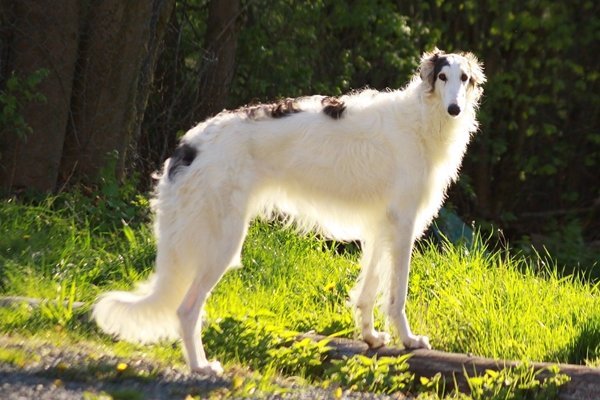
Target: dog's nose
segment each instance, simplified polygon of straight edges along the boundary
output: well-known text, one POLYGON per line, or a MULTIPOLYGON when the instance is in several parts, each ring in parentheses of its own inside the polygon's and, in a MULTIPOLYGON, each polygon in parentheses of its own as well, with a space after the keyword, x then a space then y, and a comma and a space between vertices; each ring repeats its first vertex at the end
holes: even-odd
POLYGON ((461 111, 460 107, 456 104, 452 104, 450 105, 449 105, 447 110, 450 115, 455 116, 459 115, 461 111))

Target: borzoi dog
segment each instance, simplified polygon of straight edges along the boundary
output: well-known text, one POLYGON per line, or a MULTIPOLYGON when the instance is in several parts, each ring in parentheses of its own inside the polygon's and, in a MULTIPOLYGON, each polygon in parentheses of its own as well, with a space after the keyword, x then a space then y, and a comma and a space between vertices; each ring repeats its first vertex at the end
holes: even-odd
POLYGON ((363 252, 359 281, 352 294, 362 338, 373 348, 384 345, 389 335, 374 330, 373 311, 378 292, 386 293, 387 312, 405 348, 430 348, 429 338, 411 333, 405 310, 411 254, 414 242, 426 228, 441 206, 448 185, 455 180, 471 134, 477 130, 476 112, 485 79, 481 65, 471 53, 447 54, 437 50, 423 55, 419 72, 403 90, 386 91, 364 90, 336 98, 320 96, 298 98, 222 112, 188 131, 171 158, 166 161, 153 203, 157 244, 156 271, 152 278, 135 292, 108 292, 94 305, 93 316, 103 330, 129 341, 150 342, 165 338, 181 338, 187 362, 193 372, 220 374, 222 369, 218 361, 207 361, 201 339, 201 311, 210 292, 230 266, 239 266, 241 249, 250 221, 258 215, 284 214, 304 229, 318 228, 324 235, 341 240, 361 240, 363 252))

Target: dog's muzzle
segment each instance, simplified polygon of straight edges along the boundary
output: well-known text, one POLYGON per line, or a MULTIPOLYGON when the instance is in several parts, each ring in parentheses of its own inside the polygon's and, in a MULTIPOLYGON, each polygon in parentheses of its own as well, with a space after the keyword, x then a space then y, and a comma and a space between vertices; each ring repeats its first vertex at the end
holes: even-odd
POLYGON ((451 116, 457 116, 459 115, 461 111, 460 107, 456 104, 453 104, 449 105, 447 110, 448 112, 451 116))

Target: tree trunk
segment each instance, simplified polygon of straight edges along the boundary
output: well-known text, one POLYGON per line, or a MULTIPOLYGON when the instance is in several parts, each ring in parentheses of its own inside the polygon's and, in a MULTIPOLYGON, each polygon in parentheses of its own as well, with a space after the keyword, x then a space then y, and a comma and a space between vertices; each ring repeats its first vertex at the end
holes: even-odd
MULTIPOLYGON (((144 133, 138 142, 139 165, 143 172, 141 177, 149 177, 151 172, 159 169, 167 156, 171 154, 177 142, 178 134, 189 129, 196 123, 220 111, 228 105, 228 96, 235 66, 235 56, 238 36, 241 26, 240 9, 239 0, 208 1, 205 8, 199 9, 188 3, 183 3, 172 13, 164 39, 164 50, 157 64, 154 78, 156 89, 149 103, 143 126, 144 133), (206 13, 207 32, 196 32, 187 14, 194 13, 198 18, 198 13, 206 13), (193 42, 193 51, 182 45, 182 37, 187 35, 186 30, 195 31, 195 40, 188 39, 188 47, 193 42)), ((143 184, 150 185, 151 181, 147 180, 143 184)))
POLYGON ((72 105, 74 123, 67 132, 61 168, 62 179, 68 178, 73 171, 77 171, 77 176, 89 179, 96 178, 111 156, 110 152, 115 152, 118 161, 115 172, 119 175, 123 173, 127 149, 139 123, 148 92, 140 93, 140 85, 149 85, 148 71, 154 64, 154 54, 149 55, 149 46, 156 46, 156 40, 163 34, 157 31, 160 26, 164 30, 164 24, 157 24, 164 19, 155 13, 167 15, 175 0, 159 0, 139 2, 130 2, 118 0, 107 0, 100 2, 92 2, 88 11, 87 24, 83 31, 78 68, 75 78, 76 83, 72 105))
POLYGON ((178 18, 179 8, 173 8, 167 25, 162 43, 163 50, 158 58, 154 74, 154 89, 149 99, 142 126, 143 133, 138 138, 137 150, 139 171, 141 170, 141 181, 146 189, 154 185, 151 178, 152 172, 158 170, 177 144, 178 132, 190 128, 194 122, 191 112, 195 106, 191 98, 197 91, 196 80, 185 80, 185 55, 181 48, 182 28, 178 18))
POLYGON ((150 94, 152 90, 158 58, 164 46, 163 39, 167 32, 168 25, 175 8, 175 0, 169 0, 165 1, 154 1, 152 14, 151 27, 151 35, 148 42, 147 48, 148 50, 143 59, 138 84, 135 109, 136 113, 134 121, 133 133, 133 137, 130 143, 130 148, 136 149, 128 157, 131 161, 130 165, 134 165, 139 168, 139 143, 142 130, 144 117, 148 104, 150 94))
POLYGON ((0 186, 11 189, 30 188, 42 191, 52 191, 56 185, 66 128, 69 118, 72 83, 76 60, 80 15, 79 0, 64 0, 59 6, 52 0, 16 0, 12 2, 3 2, 2 7, 3 11, 13 15, 7 19, 12 23, 6 30, 11 32, 5 36, 9 43, 3 43, 3 51, 9 51, 8 61, 10 68, 3 67, 3 72, 14 71, 18 76, 25 78, 41 68, 47 69, 49 73, 37 89, 48 99, 44 102, 30 102, 24 105, 22 116, 33 131, 23 141, 13 132, 2 132, 2 138, 0 176, 0 186))
POLYGON ((94 181, 109 159, 109 153, 118 154, 114 173, 123 174, 126 153, 131 141, 138 134, 150 87, 158 48, 175 0, 157 0, 138 2, 114 0, 97 1, 67 0, 58 4, 47 0, 3 0, 0 4, 0 83, 4 89, 11 72, 23 78, 42 68, 49 70, 49 76, 43 80, 38 89, 46 98, 45 102, 29 102, 23 105, 21 114, 32 132, 25 141, 18 139, 14 129, 8 133, 9 123, 0 134, 0 187, 11 190, 25 188, 47 191, 55 190, 58 183, 81 180, 94 181))
POLYGON ((209 10, 205 43, 206 51, 205 68, 202 72, 201 83, 199 87, 199 94, 200 102, 194 114, 195 120, 199 121, 220 111, 227 105, 227 99, 232 78, 234 73, 235 63, 235 56, 240 25, 238 19, 240 12, 240 0, 211 0, 209 4, 209 10))

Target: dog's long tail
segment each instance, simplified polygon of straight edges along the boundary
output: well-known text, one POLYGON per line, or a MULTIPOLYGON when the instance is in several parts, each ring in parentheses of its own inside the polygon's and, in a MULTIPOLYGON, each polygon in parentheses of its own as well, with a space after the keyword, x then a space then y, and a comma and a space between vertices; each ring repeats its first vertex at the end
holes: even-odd
POLYGON ((115 335, 121 339, 132 342, 150 343, 163 339, 173 339, 178 337, 179 323, 177 316, 177 310, 189 285, 190 279, 175 272, 161 275, 159 270, 150 280, 143 284, 134 292, 114 291, 106 293, 99 298, 94 306, 92 316, 100 328, 107 333, 115 335))

